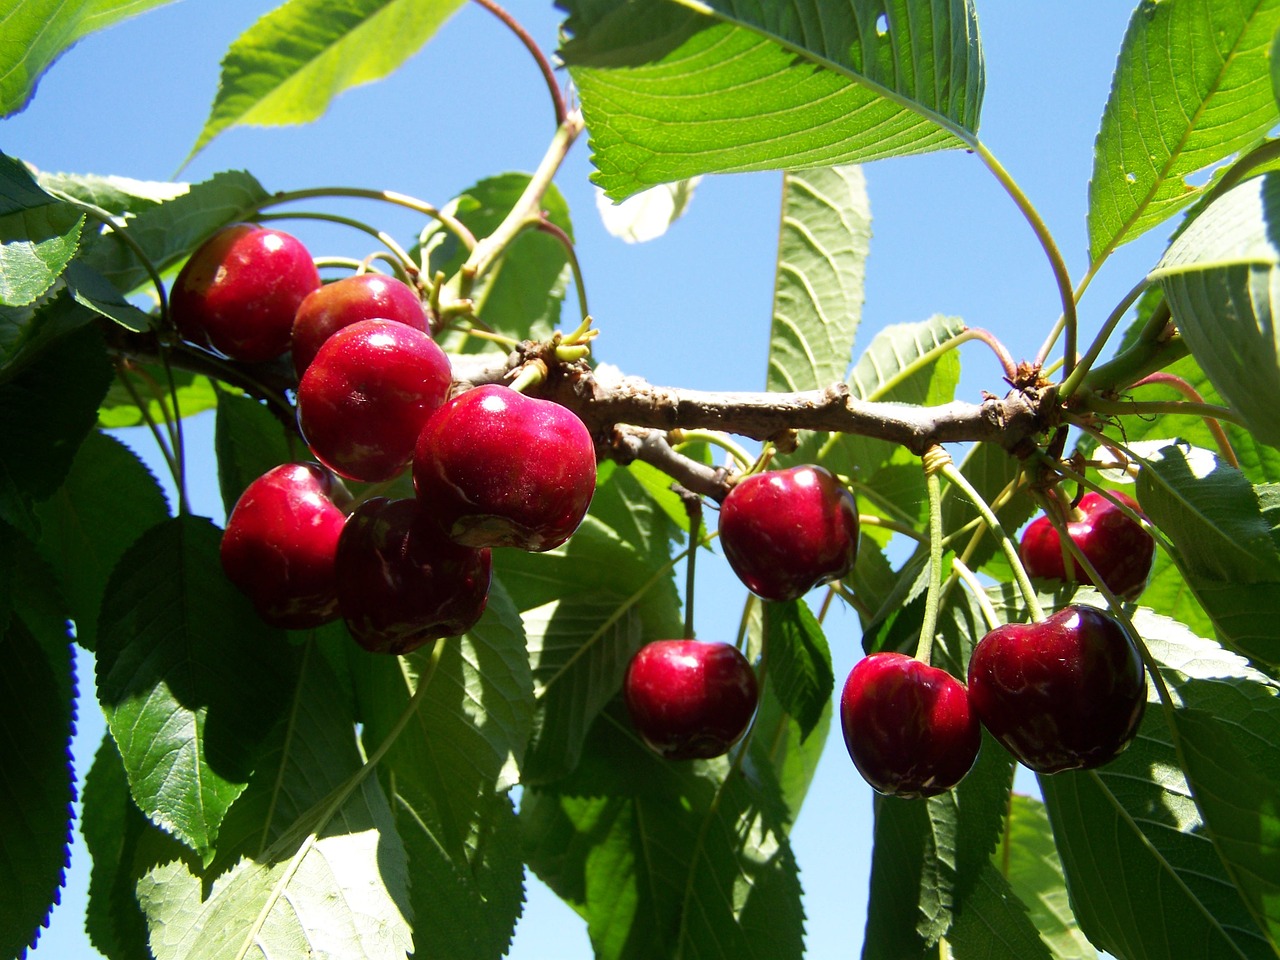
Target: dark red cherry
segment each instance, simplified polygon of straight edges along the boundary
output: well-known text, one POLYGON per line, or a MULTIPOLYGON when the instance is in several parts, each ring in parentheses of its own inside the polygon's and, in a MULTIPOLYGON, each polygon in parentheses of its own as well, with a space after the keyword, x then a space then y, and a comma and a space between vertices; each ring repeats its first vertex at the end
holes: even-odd
POLYGON ((324 285, 308 294, 298 307, 292 325, 292 356, 297 374, 301 377, 323 343, 337 330, 363 320, 382 319, 399 322, 428 333, 427 316, 421 300, 414 289, 396 278, 370 273, 345 277, 324 285))
POLYGON ((554 402, 530 397, 503 386, 484 385, 459 394, 433 414, 418 439, 413 468, 414 485, 419 500, 456 542, 472 546, 517 547, 530 551, 546 551, 563 544, 582 522, 594 492, 596 476, 595 446, 585 425, 572 411, 554 402))
MULTIPOLYGON (((1119 597, 1129 600, 1136 599, 1145 587, 1151 570, 1154 554, 1154 540, 1142 527, 1102 494, 1090 490, 1082 497, 1078 507, 1079 519, 1069 520, 1067 526, 1070 537, 1095 568, 1104 584, 1119 597)), ((1021 540, 1021 559, 1029 575, 1036 578, 1090 582, 1078 561, 1072 558, 1070 576, 1066 574, 1059 535, 1047 516, 1042 515, 1027 526, 1021 540)), ((1110 495, 1136 512, 1140 512, 1137 502, 1119 491, 1110 495)))
POLYGON ((826 468, 805 465, 750 475, 735 485, 722 504, 719 519, 720 541, 730 565, 746 586, 761 598, 778 601, 796 599, 821 583, 847 575, 855 565, 860 527, 854 497, 826 468))
POLYGON ((409 463, 418 437, 429 416, 445 401, 451 384, 451 369, 447 356, 428 334, 391 320, 365 320, 339 330, 324 343, 301 379, 297 400, 299 425, 316 458, 344 477, 371 482, 389 479, 409 463))
POLYGON ((841 697, 841 721, 846 746, 858 771, 878 793, 905 798, 926 797, 939 794, 959 783, 974 765, 981 742, 980 726, 963 683, 945 671, 900 653, 884 652, 869 655, 858 662, 848 676, 841 697))
POLYGON ((744 735, 759 701, 756 678, 751 665, 737 648, 727 643, 690 640, 660 640, 648 643, 633 656, 625 676, 624 697, 634 728, 648 747, 666 759, 705 759, 724 755, 744 735))
POLYGON ((443 536, 438 527, 423 515, 414 499, 372 498, 352 512, 338 545, 336 561, 340 613, 357 644, 371 652, 402 654, 433 640, 465 633, 478 622, 486 606, 491 574, 490 551, 463 547, 443 536))
POLYGON ((1145 669, 1133 638, 1119 621, 1098 608, 1070 604, 1039 623, 1007 623, 987 634, 974 649, 968 671, 969 698, 982 723, 1023 765, 1044 774, 1101 766, 1120 754, 1135 736, 1146 705, 1147 689, 1145 669))
POLYGON ((320 286, 320 277, 309 252, 299 240, 283 231, 241 222, 219 230, 194 252, 177 276, 170 295, 170 314, 183 338, 242 362, 265 362, 288 351, 295 313, 305 297, 320 286))
POLYGON ((338 540, 347 517, 332 501, 332 477, 316 464, 294 463, 277 466, 248 485, 232 510, 221 541, 221 562, 228 579, 250 598, 262 619, 272 625, 293 629, 311 628, 336 619, 338 614, 334 561, 338 540))

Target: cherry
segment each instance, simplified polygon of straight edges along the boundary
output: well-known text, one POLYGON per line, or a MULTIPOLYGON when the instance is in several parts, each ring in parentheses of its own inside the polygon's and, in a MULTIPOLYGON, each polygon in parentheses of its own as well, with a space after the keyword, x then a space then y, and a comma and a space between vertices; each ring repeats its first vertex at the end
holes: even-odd
POLYGON ((396 278, 370 273, 345 277, 324 285, 308 294, 299 305, 292 323, 292 355, 297 375, 301 377, 323 343, 337 330, 363 320, 376 319, 394 320, 428 333, 427 317, 420 298, 414 289, 396 278))
POLYGON ((841 722, 846 747, 858 771, 878 793, 904 798, 928 797, 942 793, 959 783, 973 766, 981 744, 981 728, 963 683, 943 670, 897 652, 879 652, 861 659, 849 674, 841 696, 841 722))
MULTIPOLYGON (((1140 525, 1102 494, 1090 490, 1082 497, 1078 506, 1081 518, 1067 522, 1068 535, 1094 567, 1102 581, 1117 596, 1129 600, 1135 600, 1145 587, 1151 570, 1154 554, 1154 540, 1140 525)), ((1021 559, 1029 575, 1038 578, 1090 582, 1078 560, 1071 559, 1071 575, 1066 574, 1059 535, 1047 516, 1042 515, 1028 526, 1021 539, 1021 559)), ((1126 494, 1114 492, 1110 495, 1137 513, 1139 504, 1126 494)))
POLYGON ((1122 624, 1101 609, 1082 605, 1068 605, 1039 623, 1006 624, 988 633, 974 648, 967 674, 972 706, 984 725, 1020 762, 1035 772, 1048 774, 1071 769, 1089 769, 1106 763, 1123 751, 1135 736, 1146 705, 1146 673, 1136 644, 1122 624))
POLYGON ((306 629, 334 620, 338 615, 334 558, 346 516, 332 501, 333 487, 331 475, 316 464, 294 463, 277 466, 252 482, 239 498, 228 519, 220 547, 221 562, 228 579, 251 599, 261 619, 275 626, 292 629, 306 629))
POLYGON ((594 443, 584 423, 571 411, 556 403, 524 395, 501 385, 485 385, 466 391, 445 404, 431 416, 420 435, 414 456, 413 477, 417 497, 456 542, 475 547, 516 547, 535 552, 550 550, 564 543, 582 522, 595 490, 596 466, 594 443))
POLYGON ((221 228, 194 252, 177 276, 170 297, 170 313, 183 339, 210 348, 227 357, 244 362, 265 362, 288 351, 295 312, 305 297, 320 286, 320 276, 306 247, 291 234, 254 224, 240 223, 221 228))
POLYGON ((359 506, 349 517, 336 551, 339 609, 352 636, 360 646, 371 652, 402 654, 438 638, 464 634, 479 620, 485 608, 491 577, 490 551, 464 547, 449 541, 411 499, 372 498, 359 506))
POLYGON ((297 397, 299 425, 317 459, 346 478, 372 482, 390 479, 410 461, 417 438, 428 418, 446 399, 452 380, 448 357, 427 333, 388 319, 363 320, 336 332, 321 347, 301 379, 297 397))
POLYGON ((730 566, 749 589, 763 599, 779 601, 798 598, 821 583, 847 575, 856 561, 859 530, 857 510, 853 495, 823 466, 804 465, 791 468, 749 475, 734 486, 722 504, 719 519, 720 540, 730 566))
POLYGON ((748 660, 735 646, 726 643, 689 640, 657 640, 642 646, 629 663, 624 682, 624 698, 635 730, 650 749, 667 759, 705 759, 724 755, 744 734, 756 709, 758 698, 757 680, 748 660))

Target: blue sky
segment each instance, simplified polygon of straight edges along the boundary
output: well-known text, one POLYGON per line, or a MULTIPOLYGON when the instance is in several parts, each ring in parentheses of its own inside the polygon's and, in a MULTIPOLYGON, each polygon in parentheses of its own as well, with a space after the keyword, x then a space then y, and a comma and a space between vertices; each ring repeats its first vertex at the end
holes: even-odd
MULTIPOLYGON (((469 6, 392 79, 342 95, 322 122, 304 128, 232 130, 213 142, 180 176, 197 181, 223 169, 246 168, 271 190, 337 184, 400 190, 440 204, 483 176, 535 166, 554 127, 549 102, 533 63, 490 14, 469 6)), ((664 238, 637 247, 605 234, 595 210, 586 139, 578 143, 556 182, 570 203, 593 313, 602 331, 596 356, 655 382, 705 389, 760 389, 764 384, 779 203, 779 174, 739 175, 704 179, 685 218, 664 238)), ((0 149, 45 169, 171 180, 199 133, 217 85, 219 59, 231 41, 268 7, 252 0, 185 0, 87 39, 53 66, 25 113, 0 122, 0 149)), ((874 228, 860 347, 882 326, 947 313, 996 332, 1018 358, 1033 354, 1059 310, 1046 260, 1014 207, 974 157, 953 153, 881 162, 866 168, 874 228)), ((1041 211, 1077 277, 1085 267, 1085 212, 1094 138, 1129 11, 1112 0, 1058 4, 979 0, 988 79, 980 134, 1041 211)), ((870 852, 871 794, 849 763, 837 725, 792 838, 804 882, 810 957, 855 955, 862 940, 870 852)), ((530 877, 529 903, 510 955, 517 960, 590 958, 583 922, 530 877)), ((1083 299, 1082 345, 1120 297, 1156 259, 1163 231, 1119 251, 1083 299)), ((82 931, 88 863, 78 844, 62 901, 34 956, 47 959, 95 956, 82 931)), ((705 639, 732 638, 744 593, 722 560, 707 557, 698 567, 697 633, 705 639)), ((215 479, 208 457, 212 420, 200 416, 190 427, 191 443, 205 458, 194 460, 194 510, 220 517, 215 479)), ((981 389, 1003 390, 994 359, 977 345, 965 348, 961 397, 976 400, 981 389)), ((838 686, 860 653, 856 618, 844 614, 827 621, 838 686)), ((549 3, 513 0, 509 8, 547 49, 554 47, 559 17, 549 3)), ((82 775, 104 728, 97 707, 85 700, 75 748, 77 770, 82 775)), ((413 236, 417 221, 393 212, 382 224, 395 236, 413 236)), ((346 235, 322 234, 311 249, 326 254, 325 243, 350 243, 346 235)), ((81 690, 87 691, 92 672, 82 657, 81 690)), ((128 437, 150 456, 145 437, 128 437)))

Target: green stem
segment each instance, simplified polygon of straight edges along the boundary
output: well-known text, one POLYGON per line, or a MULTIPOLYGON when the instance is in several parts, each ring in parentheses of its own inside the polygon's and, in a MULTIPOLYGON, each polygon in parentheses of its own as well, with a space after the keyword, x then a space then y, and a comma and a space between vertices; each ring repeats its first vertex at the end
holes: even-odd
POLYGON ((180 513, 185 514, 189 513, 189 503, 186 480, 187 471, 186 466, 184 430, 179 398, 175 380, 169 348, 162 342, 160 346, 160 354, 167 381, 169 401, 172 405, 172 422, 174 450, 174 458, 177 470, 176 481, 178 492, 180 513))
POLYGON ((884 518, 877 515, 859 514, 859 525, 883 528, 903 535, 922 544, 927 538, 912 526, 884 518))
POLYGON ((696 573, 696 560, 701 538, 702 512, 702 499, 691 494, 683 499, 690 526, 689 537, 690 547, 686 561, 684 639, 694 639, 694 604, 696 573))
POLYGON ((149 405, 145 403, 126 371, 122 369, 117 369, 117 376, 137 408, 152 437, 165 461, 176 488, 181 489, 179 482, 179 471, 169 442, 150 413, 149 405))
POLYGON ((941 488, 937 470, 931 468, 931 461, 926 458, 926 479, 929 501, 929 567, 928 588, 922 625, 915 657, 926 665, 931 663, 932 646, 936 629, 941 598, 943 555, 942 539, 943 533, 941 501, 941 488))
POLYGON ((417 264, 396 240, 384 231, 355 218, 323 212, 302 211, 262 214, 259 218, 262 222, 293 219, 322 221, 353 228, 372 237, 384 245, 394 258, 388 261, 395 268, 400 279, 410 284, 419 271, 417 264))
POLYGON ((952 561, 953 574, 964 583, 977 603, 990 630, 1000 626, 1000 621, 994 606, 978 578, 969 567, 957 558, 952 561))
POLYGON ((943 476, 960 489, 980 513, 990 529, 998 536, 1000 544, 1014 574, 1020 590, 1027 604, 1029 613, 1033 621, 1042 621, 1045 616, 1037 595, 1023 566, 1016 545, 981 495, 955 466, 951 461, 939 469, 943 476))
POLYGON ((127 221, 124 221, 102 208, 75 198, 60 191, 51 191, 52 195, 78 209, 109 228, 116 237, 130 249, 146 272, 155 289, 161 317, 166 319, 168 310, 166 287, 158 269, 148 256, 144 248, 129 234, 127 221))
POLYGON ((1113 310, 1083 356, 1059 387, 1059 398, 1065 401, 1078 389, 1116 327, 1131 306, 1148 286, 1145 277, 1129 291, 1113 310))
MULTIPOLYGON (((1077 317, 1075 296, 1067 267, 1052 235, 1038 212, 1016 182, 984 144, 975 139, 972 148, 1011 198, 1031 227, 1048 259, 1057 285, 1062 306, 1062 325, 1066 332, 1065 354, 1066 360, 1066 373, 1070 375, 1075 358, 1077 331, 1077 317)), ((1042 353, 1047 357, 1051 344, 1048 349, 1042 349, 1042 353)))
POLYGON ((307 199, 341 197, 376 200, 390 203, 421 213, 438 221, 459 239, 469 251, 474 250, 477 242, 470 230, 454 217, 441 211, 434 206, 418 199, 398 192, 339 186, 322 187, 278 192, 245 210, 245 216, 275 206, 307 199))
POLYGON ((1167 414, 1209 417, 1220 421, 1224 420, 1242 427, 1247 427, 1245 420, 1233 410, 1219 405, 1200 402, 1184 401, 1150 401, 1112 400, 1102 397, 1095 393, 1089 393, 1081 396, 1082 408, 1102 413, 1144 415, 1142 414, 1167 414))
POLYGON ((585 282, 573 242, 564 230, 540 215, 535 220, 534 224, 539 231, 547 234, 557 239, 563 247, 574 279, 577 298, 579 303, 580 313, 585 325, 589 326, 590 316, 587 301, 585 282))
POLYGON ((556 80, 552 66, 530 34, 511 14, 492 0, 475 0, 478 4, 493 14, 512 31, 533 57, 537 64, 552 99, 555 112, 557 126, 564 124, 568 112, 564 97, 556 80))
POLYGON ((699 429, 679 429, 671 431, 669 436, 673 446, 677 451, 687 444, 703 442, 719 448, 730 454, 743 471, 750 470, 756 460, 744 448, 732 440, 728 435, 718 431, 699 429))

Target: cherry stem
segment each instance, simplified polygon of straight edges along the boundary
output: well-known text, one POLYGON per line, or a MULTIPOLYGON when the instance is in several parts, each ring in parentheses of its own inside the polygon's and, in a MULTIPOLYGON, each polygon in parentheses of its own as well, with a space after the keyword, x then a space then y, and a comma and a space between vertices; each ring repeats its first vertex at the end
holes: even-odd
POLYGON ((1079 360, 1074 369, 1070 371, 1059 387, 1059 397, 1063 400, 1067 399, 1078 389, 1118 324, 1147 287, 1148 281, 1144 278, 1125 295, 1112 311, 1085 353, 1079 360))
MULTIPOLYGON (((1134 387, 1155 384, 1165 385, 1171 387, 1193 402, 1204 404, 1204 397, 1186 380, 1174 374, 1162 371, 1158 371, 1148 375, 1135 383, 1134 387)), ((1212 434, 1225 460, 1232 466, 1239 469, 1239 462, 1232 445, 1218 419, 1206 416, 1202 419, 1212 434)))
POLYGON ((178 487, 179 472, 171 447, 171 437, 167 439, 152 415, 149 406, 143 399, 131 379, 123 361, 117 363, 117 376, 137 408, 143 421, 149 430, 168 467, 176 487, 178 487))
POLYGON ((915 657, 926 665, 931 663, 932 647, 936 630, 941 599, 943 555, 943 530, 941 500, 941 488, 938 472, 951 459, 941 448, 936 446, 925 452, 924 463, 929 503, 929 565, 928 588, 922 625, 915 657))
POLYGON ((978 578, 970 568, 957 558, 953 558, 952 563, 953 574, 962 581, 977 603, 990 630, 1001 625, 998 614, 990 599, 978 578))
POLYGON ((1044 619, 1045 615, 1035 590, 1022 564, 1017 547, 979 492, 975 489, 949 459, 940 469, 941 474, 961 490, 974 505, 989 527, 998 536, 1001 547, 1009 563, 1033 621, 1038 622, 1044 619))
POLYGON ((336 197, 376 200, 398 205, 435 219, 457 237, 469 251, 474 250, 478 242, 468 228, 454 217, 423 201, 408 195, 393 191, 337 186, 320 187, 277 192, 244 211, 244 216, 276 206, 308 199, 336 197))
POLYGON ((511 30, 534 58, 547 86, 553 102, 557 126, 564 124, 568 111, 563 94, 556 80, 552 66, 536 42, 523 26, 507 11, 492 0, 474 0, 482 7, 489 11, 511 30))
POLYGON ((1094 393, 1088 393, 1081 396, 1082 407, 1099 413, 1144 415, 1151 414, 1189 415, 1228 421, 1242 427, 1248 427, 1243 418, 1234 411, 1226 407, 1202 402, 1182 401, 1153 401, 1111 400, 1094 393))
POLYGON ((1067 267, 1054 239, 1043 219, 1013 178, 984 144, 975 139, 972 144, 974 151, 1012 199, 1032 229, 1048 259, 1059 293, 1063 311, 1060 325, 1042 347, 1036 358, 1037 365, 1042 367, 1056 340, 1058 328, 1066 329, 1066 338, 1064 352, 1066 359, 1066 371, 1069 376, 1075 360, 1077 329, 1077 317, 1075 296, 1067 267))
POLYGON ((968 327, 961 336, 967 339, 976 339, 986 344, 994 352, 1001 364, 1007 381, 1011 383, 1017 378, 1017 365, 1005 345, 992 333, 982 328, 968 327))
POLYGON ((726 434, 718 431, 701 429, 676 429, 669 432, 668 437, 676 451, 688 444, 703 442, 719 448, 730 454, 742 471, 749 471, 755 462, 755 458, 726 434))
POLYGON ((585 283, 573 241, 563 229, 540 214, 534 219, 532 224, 536 229, 557 239, 563 247, 573 276, 581 315, 585 324, 589 324, 590 320, 585 283))
POLYGON ((929 539, 912 526, 871 514, 859 514, 859 526, 873 526, 899 533, 919 543, 924 543, 929 539))
POLYGON ((259 221, 264 222, 296 219, 328 222, 356 229, 374 238, 384 245, 393 256, 387 260, 395 269, 400 279, 411 284, 420 271, 417 264, 396 240, 384 231, 355 218, 325 212, 305 211, 290 212, 266 213, 259 216, 259 221))
POLYGON ((681 487, 677 484, 673 484, 673 488, 680 497, 689 520, 689 542, 690 546, 686 562, 686 578, 684 632, 684 639, 694 639, 694 607, 696 560, 701 539, 701 531, 703 516, 703 506, 701 497, 696 494, 681 487))
POLYGON ((168 387, 168 396, 172 406, 172 424, 174 439, 174 457, 177 468, 176 478, 179 501, 179 509, 182 514, 190 513, 186 479, 186 465, 184 431, 177 387, 173 373, 170 348, 162 341, 160 347, 160 353, 168 387))
POLYGON ((522 393, 526 390, 543 382, 546 378, 548 372, 545 364, 541 361, 535 359, 524 364, 515 371, 515 375, 510 384, 510 389, 522 393))
POLYGON ((840 581, 835 581, 830 584, 830 588, 843 600, 863 617, 866 622, 874 618, 876 611, 872 610, 864 601, 840 581))

